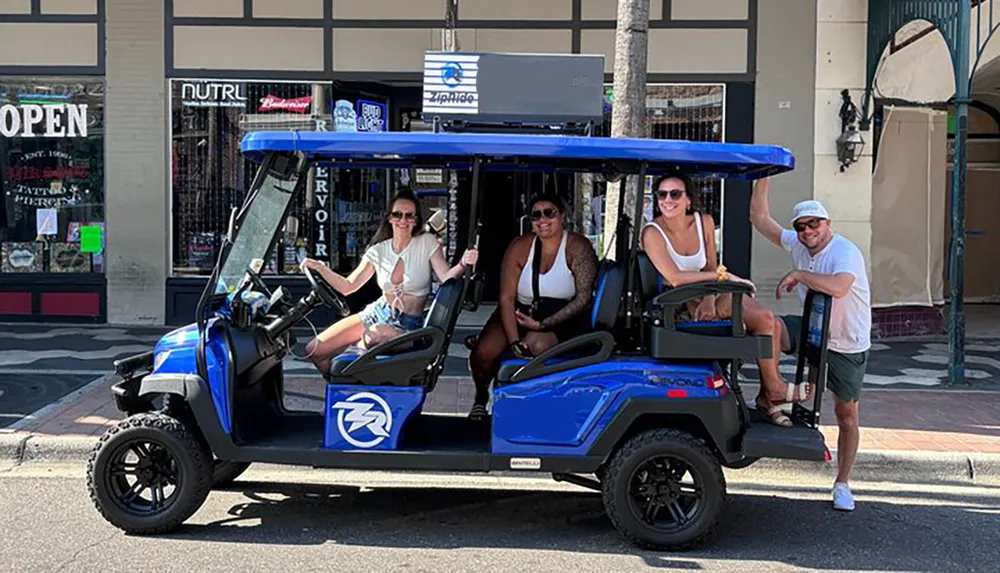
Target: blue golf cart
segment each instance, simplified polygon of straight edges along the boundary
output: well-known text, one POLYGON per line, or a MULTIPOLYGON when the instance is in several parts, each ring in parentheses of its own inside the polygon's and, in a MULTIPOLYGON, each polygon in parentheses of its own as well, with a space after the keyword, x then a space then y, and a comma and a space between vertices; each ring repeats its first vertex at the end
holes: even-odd
MULTIPOLYGON (((484 422, 462 416, 425 413, 422 407, 441 375, 460 311, 476 302, 473 273, 439 284, 426 309, 424 327, 364 351, 354 349, 334 358, 326 380, 324 412, 291 411, 285 407, 282 363, 295 346, 293 328, 320 305, 346 316, 351 312, 344 296, 315 274, 305 271, 311 291, 295 301, 281 287, 272 291, 258 273, 276 243, 289 210, 314 167, 433 168, 471 171, 470 221, 478 221, 478 199, 482 174, 493 169, 588 174, 609 182, 680 172, 706 177, 755 179, 792 170, 795 160, 787 150, 770 146, 542 135, 292 132, 255 132, 244 137, 241 151, 260 166, 242 207, 233 212, 219 258, 199 302, 194 323, 163 336, 153 350, 114 363, 119 380, 112 388, 119 408, 128 416, 99 440, 88 465, 88 487, 97 509, 112 524, 130 533, 155 534, 174 530, 200 507, 213 486, 230 481, 255 462, 330 468, 449 472, 543 472, 561 480, 600 491, 609 520, 622 535, 640 547, 688 548, 707 538, 718 523, 727 496, 723 468, 744 468, 762 457, 822 461, 829 455, 818 427, 824 379, 830 298, 815 292, 808 295, 795 382, 815 385, 813 403, 793 406, 793 428, 777 427, 746 403, 737 377, 741 362, 770 356, 770 339, 748 335, 741 320, 741 299, 753 293, 745 284, 710 281, 667 289, 639 245, 642 198, 630 214, 619 204, 616 255, 602 261, 595 285, 590 329, 532 359, 505 358, 492 387, 493 414, 484 422), (708 323, 676 322, 675 308, 712 292, 734 294, 734 320, 708 323)), ((467 241, 475 245, 478 225, 472 225, 467 241)))

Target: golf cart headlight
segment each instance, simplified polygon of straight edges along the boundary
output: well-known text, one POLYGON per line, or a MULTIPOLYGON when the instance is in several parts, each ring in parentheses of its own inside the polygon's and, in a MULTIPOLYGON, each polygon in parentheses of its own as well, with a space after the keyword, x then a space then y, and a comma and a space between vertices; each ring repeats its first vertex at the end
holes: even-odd
POLYGON ((172 351, 168 350, 159 353, 155 355, 153 366, 153 371, 158 370, 163 363, 169 356, 172 351))

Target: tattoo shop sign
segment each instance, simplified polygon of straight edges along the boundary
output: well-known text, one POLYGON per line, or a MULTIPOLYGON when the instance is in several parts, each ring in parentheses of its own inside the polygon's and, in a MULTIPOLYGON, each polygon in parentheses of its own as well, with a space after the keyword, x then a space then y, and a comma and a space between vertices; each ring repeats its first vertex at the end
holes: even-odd
POLYGON ((89 104, 47 104, 43 105, 33 104, 0 104, 0 136, 7 138, 21 137, 26 138, 42 137, 47 138, 86 138, 88 134, 87 112, 89 104))
POLYGON ((6 194, 9 200, 16 204, 41 208, 59 208, 83 202, 90 191, 86 187, 86 181, 91 175, 89 164, 76 158, 68 153, 57 150, 42 150, 24 154, 9 154, 7 167, 2 174, 7 186, 6 194))

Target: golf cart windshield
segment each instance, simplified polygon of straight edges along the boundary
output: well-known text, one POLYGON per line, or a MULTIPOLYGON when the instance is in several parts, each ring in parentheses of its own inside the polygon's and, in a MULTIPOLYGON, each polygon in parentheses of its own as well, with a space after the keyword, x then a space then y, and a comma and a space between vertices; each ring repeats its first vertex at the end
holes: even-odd
POLYGON ((215 294, 228 294, 237 288, 244 277, 248 268, 258 272, 267 256, 275 236, 282 225, 286 211, 295 189, 298 177, 294 174, 288 179, 281 178, 277 172, 271 169, 266 169, 258 179, 257 188, 251 190, 240 214, 238 231, 221 270, 214 290, 215 294))

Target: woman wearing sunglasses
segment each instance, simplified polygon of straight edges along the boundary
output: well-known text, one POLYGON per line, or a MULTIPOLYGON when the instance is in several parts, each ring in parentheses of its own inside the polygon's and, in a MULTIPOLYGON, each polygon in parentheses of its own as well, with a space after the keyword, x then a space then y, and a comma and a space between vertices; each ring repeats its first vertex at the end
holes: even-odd
POLYGON ((450 268, 442 253, 441 246, 434 234, 424 232, 423 221, 415 195, 410 190, 400 190, 392 200, 389 209, 357 268, 346 279, 321 262, 311 259, 304 260, 302 266, 318 272, 335 289, 345 295, 356 292, 375 274, 383 294, 359 313, 342 319, 328 328, 307 345, 306 351, 321 373, 329 372, 330 360, 352 344, 367 348, 423 326, 423 308, 430 289, 432 269, 441 282, 462 275, 467 265, 474 265, 479 257, 476 249, 467 250, 459 264, 450 268))
MULTIPOLYGON (((724 267, 717 264, 717 246, 715 240, 715 225, 711 215, 700 213, 700 194, 688 177, 681 175, 660 177, 654 184, 653 221, 643 227, 641 238, 643 248, 667 285, 674 287, 697 282, 723 280, 742 282, 752 286, 751 282, 730 273, 724 267)), ((787 427, 792 423, 778 406, 787 400, 802 401, 808 398, 808 393, 789 397, 786 393, 791 387, 783 378, 778 369, 778 359, 780 355, 781 323, 771 311, 749 296, 743 299, 743 317, 747 330, 752 334, 771 335, 773 358, 757 360, 762 382, 761 390, 757 398, 757 407, 768 414, 775 425, 787 427)), ((690 303, 678 313, 677 322, 729 320, 732 316, 732 295, 708 295, 690 303)))
POLYGON ((533 232, 516 238, 506 250, 502 263, 498 307, 488 321, 478 339, 471 342, 470 369, 477 389, 470 419, 483 419, 487 414, 489 387, 499 368, 500 357, 508 350, 521 359, 536 356, 558 343, 585 332, 589 328, 587 308, 590 304, 597 266, 597 258, 591 243, 584 235, 565 230, 566 208, 561 198, 553 194, 544 194, 532 200, 529 212, 533 232))

